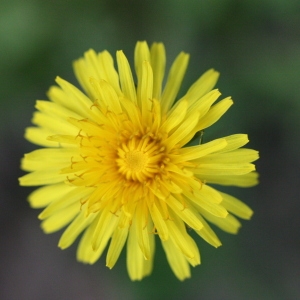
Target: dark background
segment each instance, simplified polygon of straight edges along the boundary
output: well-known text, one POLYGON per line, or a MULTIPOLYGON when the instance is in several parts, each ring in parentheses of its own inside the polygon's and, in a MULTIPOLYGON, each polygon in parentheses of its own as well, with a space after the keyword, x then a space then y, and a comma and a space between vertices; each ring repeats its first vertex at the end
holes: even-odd
POLYGON ((61 1, 15 0, 1 0, 0 5, 0 169, 0 299, 206 299, 300 299, 299 214, 299 166, 300 84, 299 80, 300 60, 300 2, 291 0, 254 0, 250 1, 228 0, 131 1, 115 0, 100 1, 86 0, 61 1), (38 210, 31 209, 25 199, 32 189, 19 187, 17 178, 23 174, 19 169, 20 159, 23 154, 37 148, 23 139, 24 127, 29 126, 36 99, 46 99, 45 93, 58 75, 77 85, 70 63, 91 47, 97 51, 108 50, 114 55, 116 50, 123 49, 131 62, 136 40, 163 41, 166 47, 169 67, 176 54, 183 50, 191 54, 190 64, 182 89, 182 93, 206 70, 212 67, 220 71, 221 75, 218 85, 224 96, 232 96, 236 103, 219 122, 205 132, 205 141, 235 133, 248 133, 251 141, 249 146, 260 151, 261 158, 257 163, 257 168, 260 173, 260 185, 251 189, 232 188, 230 192, 244 201, 254 209, 255 213, 251 221, 243 221, 243 226, 237 237, 216 230, 224 245, 216 250, 197 237, 202 256, 202 265, 192 269, 192 278, 180 283, 171 272, 159 243, 157 247, 153 274, 140 282, 131 282, 127 275, 124 252, 113 271, 105 267, 105 254, 94 266, 86 266, 75 261, 76 245, 63 252, 56 247, 61 232, 50 235, 44 235, 39 227, 38 210))

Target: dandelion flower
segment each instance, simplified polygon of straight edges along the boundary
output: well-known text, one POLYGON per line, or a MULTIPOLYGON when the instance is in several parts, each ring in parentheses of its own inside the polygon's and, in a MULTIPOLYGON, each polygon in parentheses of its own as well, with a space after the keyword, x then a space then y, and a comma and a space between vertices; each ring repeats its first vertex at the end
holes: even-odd
POLYGON ((41 186, 28 197, 32 208, 44 208, 38 218, 42 220, 41 227, 45 233, 51 233, 66 227, 59 241, 59 248, 68 248, 80 236, 77 257, 79 261, 90 264, 95 263, 107 247, 106 264, 110 269, 114 266, 125 244, 129 277, 133 280, 140 280, 151 273, 154 259, 155 239, 160 240, 170 266, 177 278, 181 280, 190 277, 190 266, 200 265, 200 253, 195 241, 190 235, 191 230, 214 247, 220 246, 221 242, 208 223, 212 223, 228 233, 236 233, 241 225, 237 218, 249 219, 253 211, 239 199, 215 189, 209 184, 230 185, 249 187, 257 184, 257 174, 253 163, 258 157, 258 151, 242 148, 248 141, 247 134, 235 134, 201 144, 190 143, 198 133, 215 123, 233 103, 229 97, 217 102, 221 92, 214 88, 219 74, 212 69, 203 74, 188 90, 183 97, 175 101, 187 67, 189 55, 181 52, 173 63, 163 86, 166 60, 165 49, 162 43, 155 43, 149 48, 146 42, 138 42, 135 49, 134 58, 136 81, 126 57, 122 51, 116 52, 117 72, 112 57, 106 50, 98 54, 92 50, 87 51, 82 58, 74 62, 74 72, 84 92, 61 78, 56 78, 57 86, 52 86, 47 94, 50 101, 38 100, 32 122, 35 126, 26 129, 26 140, 43 147, 25 155, 22 161, 22 169, 29 172, 19 179, 22 186, 41 186))

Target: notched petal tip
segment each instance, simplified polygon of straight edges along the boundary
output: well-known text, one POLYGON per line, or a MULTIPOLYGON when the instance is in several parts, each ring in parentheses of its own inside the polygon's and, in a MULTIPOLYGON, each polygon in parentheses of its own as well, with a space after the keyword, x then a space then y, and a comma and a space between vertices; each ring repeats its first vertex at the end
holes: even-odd
POLYGON ((26 180, 25 183, 23 178, 24 176, 20 177, 19 176, 18 181, 20 186, 26 186, 26 180))
POLYGON ((66 81, 59 76, 56 76, 55 79, 55 83, 56 81, 59 85, 59 82, 63 82, 66 81))

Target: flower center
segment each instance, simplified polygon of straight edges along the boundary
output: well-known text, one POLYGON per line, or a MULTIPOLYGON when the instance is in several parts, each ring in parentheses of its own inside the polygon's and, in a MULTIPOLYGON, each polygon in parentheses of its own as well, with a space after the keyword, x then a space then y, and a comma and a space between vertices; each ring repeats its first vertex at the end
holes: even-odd
POLYGON ((132 172, 142 172, 145 168, 147 164, 148 158, 148 157, 147 153, 142 153, 144 152, 133 150, 135 151, 130 151, 127 153, 125 155, 124 161, 128 168, 132 172))
POLYGON ((117 152, 117 157, 116 162, 118 167, 118 171, 124 176, 126 180, 144 182, 153 179, 158 172, 159 174, 161 165, 164 157, 164 149, 158 141, 153 139, 148 136, 144 137, 134 137, 122 142, 119 146, 117 152))

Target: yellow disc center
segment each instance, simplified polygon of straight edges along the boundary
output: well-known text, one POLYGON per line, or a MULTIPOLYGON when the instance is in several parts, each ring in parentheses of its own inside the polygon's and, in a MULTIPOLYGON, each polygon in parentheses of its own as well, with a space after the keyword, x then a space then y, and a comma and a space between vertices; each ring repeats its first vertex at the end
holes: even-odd
POLYGON ((140 151, 139 151, 133 150, 135 151, 130 151, 125 155, 125 159, 124 159, 127 165, 127 166, 131 171, 132 172, 142 172, 144 169, 147 163, 148 159, 148 155, 140 151))

